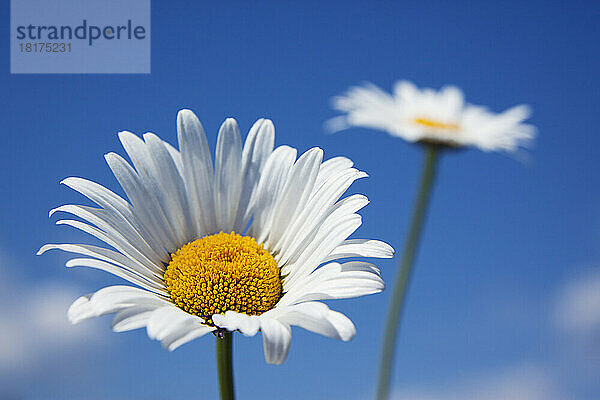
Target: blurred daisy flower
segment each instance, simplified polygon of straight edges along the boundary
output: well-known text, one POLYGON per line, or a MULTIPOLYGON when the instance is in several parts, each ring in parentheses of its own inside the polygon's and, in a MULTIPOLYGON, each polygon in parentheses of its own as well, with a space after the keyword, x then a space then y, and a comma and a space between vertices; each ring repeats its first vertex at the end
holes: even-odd
POLYGON ((414 210, 391 296, 381 355, 380 372, 377 389, 377 400, 388 400, 396 341, 409 283, 432 188, 434 183, 439 155, 443 149, 472 146, 485 151, 501 151, 514 152, 533 138, 535 134, 534 126, 522 123, 530 116, 529 106, 516 106, 498 114, 489 111, 484 107, 465 103, 462 91, 455 86, 447 86, 438 91, 429 88, 419 89, 409 81, 400 81, 395 84, 393 93, 389 94, 372 84, 351 88, 344 94, 333 98, 333 108, 346 114, 331 119, 325 123, 327 129, 334 132, 354 127, 363 127, 382 130, 408 141, 422 144, 424 156, 420 183, 416 195, 414 210))
POLYGON ((473 146, 485 151, 493 151, 497 150, 514 151, 534 137, 535 129, 532 125, 522 124, 530 115, 530 107, 523 105, 516 106, 498 114, 488 111, 485 107, 472 105, 465 103, 462 91, 455 86, 447 86, 438 91, 429 88, 419 89, 409 81, 400 81, 395 84, 393 93, 389 94, 372 84, 351 88, 344 94, 333 99, 334 108, 347 114, 330 119, 327 123, 328 130, 339 131, 353 126, 371 128, 386 131, 390 134, 412 142, 428 143, 451 147, 473 146))
POLYGON ((181 110, 177 116, 179 151, 151 133, 144 134, 142 139, 129 132, 120 132, 119 137, 133 164, 113 152, 104 157, 129 200, 92 181, 72 176, 61 182, 82 194, 99 206, 62 205, 49 213, 64 212, 79 218, 59 220, 56 224, 69 225, 95 237, 115 250, 84 244, 47 244, 40 249, 39 254, 51 249, 58 249, 84 256, 67 261, 67 267, 83 266, 103 270, 124 279, 133 285, 110 286, 76 300, 67 312, 72 323, 114 312, 113 329, 118 332, 145 327, 150 338, 160 340, 165 348, 172 350, 211 331, 220 338, 236 330, 247 336, 262 332, 266 362, 281 364, 288 354, 292 325, 347 342, 355 335, 355 326, 345 315, 332 310, 319 300, 350 298, 380 292, 385 287, 377 267, 365 261, 336 262, 347 257, 392 257, 393 249, 381 240, 347 239, 361 224, 361 216, 355 213, 368 203, 366 196, 355 194, 339 200, 352 182, 367 175, 354 168, 351 159, 337 157, 323 162, 323 150, 312 148, 297 158, 297 150, 287 146, 274 147, 274 127, 270 120, 260 119, 253 125, 243 146, 236 121, 228 118, 221 126, 217 141, 214 167, 202 124, 190 110, 181 110))

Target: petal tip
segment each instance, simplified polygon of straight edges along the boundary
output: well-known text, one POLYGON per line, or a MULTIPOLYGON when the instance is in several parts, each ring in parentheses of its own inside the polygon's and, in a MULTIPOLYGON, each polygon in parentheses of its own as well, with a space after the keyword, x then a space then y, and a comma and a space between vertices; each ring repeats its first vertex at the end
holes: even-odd
POLYGON ((184 108, 184 109, 179 110, 177 115, 178 119, 183 118, 185 118, 196 117, 196 116, 192 110, 184 108))
POLYGON ((93 313, 90 306, 89 297, 85 296, 81 296, 72 303, 67 312, 68 319, 72 324, 76 324, 87 318, 91 317, 93 313))
POLYGON ((58 207, 51 209, 48 214, 48 217, 51 218, 53 214, 61 210, 61 207, 58 207))
POLYGON ((50 249, 50 245, 46 244, 47 245, 43 245, 36 253, 36 256, 42 255, 43 254, 50 249))

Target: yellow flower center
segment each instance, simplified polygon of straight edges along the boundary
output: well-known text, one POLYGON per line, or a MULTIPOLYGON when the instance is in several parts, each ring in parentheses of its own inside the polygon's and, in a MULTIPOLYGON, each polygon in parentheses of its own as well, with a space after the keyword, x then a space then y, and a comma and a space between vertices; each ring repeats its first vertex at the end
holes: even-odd
POLYGON ((458 124, 444 123, 424 118, 416 118, 412 121, 415 123, 426 127, 431 128, 450 131, 458 131, 460 127, 458 124))
POLYGON ((279 269, 272 255, 252 238, 233 233, 229 234, 223 232, 195 240, 185 245, 173 254, 164 274, 166 288, 174 304, 185 311, 203 318, 207 323, 212 324, 211 315, 232 311, 253 315, 259 315, 274 307, 281 296, 282 288, 279 269))

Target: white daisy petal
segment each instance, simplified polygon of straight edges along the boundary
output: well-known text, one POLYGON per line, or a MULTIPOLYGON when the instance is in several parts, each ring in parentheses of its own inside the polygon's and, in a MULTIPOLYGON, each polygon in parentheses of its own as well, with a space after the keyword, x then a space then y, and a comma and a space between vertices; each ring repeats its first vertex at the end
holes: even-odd
POLYGON ((361 217, 356 214, 351 214, 340 218, 319 233, 312 242, 300 256, 294 262, 282 267, 282 273, 287 274, 286 280, 283 283, 284 291, 288 290, 300 279, 314 271, 324 258, 328 254, 343 240, 353 233, 361 224, 361 217))
POLYGON ((69 177, 61 181, 61 183, 77 191, 90 199, 103 208, 107 208, 123 215, 131 216, 132 214, 128 203, 119 196, 102 186, 92 181, 76 177, 69 177))
POLYGON ((281 255, 277 261, 283 264, 287 263, 292 255, 300 248, 305 247, 316 234, 328 216, 335 208, 334 204, 355 180, 366 176, 366 174, 352 168, 333 175, 326 181, 312 194, 308 202, 287 229, 281 241, 281 255))
POLYGON ((73 323, 77 323, 85 319, 109 314, 134 305, 140 302, 149 303, 159 306, 162 304, 167 304, 165 298, 145 290, 129 286, 111 286, 102 289, 92 294, 78 298, 71 306, 68 311, 69 320, 73 323))
POLYGON ((352 126, 348 121, 346 116, 338 116, 329 119, 323 123, 323 127, 326 133, 332 133, 337 132, 348 129, 352 126))
POLYGON ((515 108, 496 115, 482 107, 465 104, 462 92, 458 87, 447 86, 438 91, 429 88, 419 89, 409 81, 400 81, 395 84, 392 96, 371 84, 351 88, 343 95, 334 98, 333 107, 346 114, 335 118, 326 125, 337 131, 354 126, 378 129, 412 142, 422 141, 428 143, 452 147, 461 146, 474 146, 486 151, 498 150, 513 151, 526 144, 535 134, 535 128, 522 122, 530 116, 527 108, 515 108))
POLYGON ((263 345, 266 362, 272 364, 281 364, 287 357, 288 352, 291 339, 291 330, 289 326, 277 320, 268 318, 261 318, 260 321, 263 338, 263 345))
POLYGON ((272 121, 265 119, 259 119, 252 127, 245 142, 242 154, 242 187, 236 219, 234 225, 236 231, 243 232, 248 224, 251 214, 248 206, 251 199, 252 193, 256 190, 262 169, 267 159, 273 151, 274 141, 274 127, 272 121))
POLYGON ((179 241, 177 229, 173 222, 169 217, 169 203, 166 198, 167 194, 163 190, 161 184, 160 171, 157 171, 153 159, 153 154, 144 141, 132 133, 125 131, 119 132, 119 138, 124 148, 128 154, 135 168, 141 183, 145 188, 148 196, 146 201, 153 203, 159 219, 159 223, 164 224, 164 230, 170 240, 169 244, 171 249, 179 247, 179 241))
POLYGON ((367 204, 368 200, 365 196, 356 194, 348 197, 338 202, 331 213, 327 217, 309 244, 302 248, 295 254, 290 257, 291 261, 286 265, 282 266, 282 273, 289 275, 284 282, 284 289, 287 291, 296 280, 307 275, 311 272, 339 245, 361 225, 361 219, 360 215, 354 213, 367 204))
POLYGON ((344 241, 331 252, 322 262, 326 262, 341 258, 360 257, 391 258, 394 254, 394 249, 388 244, 382 241, 366 239, 352 239, 344 241))
POLYGON ((446 118, 449 119, 456 115, 460 112, 464 105, 464 100, 462 91, 458 87, 454 86, 446 86, 440 91, 440 96, 445 104, 444 104, 446 112, 446 118))
POLYGON ((155 242, 159 244, 161 249, 172 249, 176 246, 171 232, 166 225, 166 217, 163 210, 159 207, 158 202, 152 194, 146 187, 140 177, 127 161, 117 154, 113 153, 109 153, 104 156, 110 168, 133 206, 136 213, 140 216, 140 220, 145 221, 147 229, 155 238, 155 242))
POLYGON ((163 285, 162 276, 162 270, 151 270, 135 262, 118 252, 92 245, 78 244, 45 244, 38 252, 39 255, 49 250, 58 249, 68 252, 75 253, 99 259, 116 265, 122 268, 132 272, 144 278, 160 285, 163 285))
POLYGON ((111 220, 111 225, 117 229, 122 235, 127 237, 129 241, 137 243, 137 248, 149 259, 154 260, 159 260, 161 256, 155 252, 154 248, 145 240, 143 228, 136 217, 130 205, 124 199, 102 186, 94 182, 85 179, 74 177, 63 179, 62 183, 79 192, 93 201, 105 210, 104 215, 111 220))
POLYGON ((178 308, 173 305, 167 305, 167 306, 154 310, 152 314, 149 318, 146 325, 148 335, 151 339, 155 339, 161 341, 170 335, 178 332, 180 325, 187 321, 194 322, 198 327, 204 322, 201 318, 189 314, 178 308))
POLYGON ((331 263, 319 268, 307 277, 300 281, 281 298, 279 305, 291 305, 307 301, 350 298, 362 296, 381 292, 385 286, 378 269, 372 264, 360 261, 355 261, 342 264, 331 263))
POLYGON ((213 193, 213 171, 212 160, 205 133, 201 123, 191 110, 181 110, 177 117, 177 130, 184 170, 184 177, 190 200, 190 206, 195 220, 198 224, 197 230, 205 234, 215 233, 217 229, 213 193))
POLYGON ((337 333, 340 340, 344 341, 348 341, 352 339, 356 336, 356 329, 353 323, 347 316, 342 313, 333 310, 329 310, 327 317, 329 322, 335 329, 337 333))
POLYGON ((414 100, 419 94, 419 90, 411 81, 402 80, 395 83, 393 91, 395 98, 402 100, 409 101, 414 100))
POLYGON ((89 300, 90 296, 81 296, 71 305, 68 311, 68 318, 71 323, 75 324, 86 319, 92 318, 97 316, 93 309, 90 305, 89 300))
POLYGON ((177 170, 179 174, 183 179, 184 176, 184 170, 182 157, 180 152, 175 148, 171 145, 165 141, 163 141, 163 144, 169 153, 175 164, 177 170))
POLYGON ((308 200, 313 188, 323 156, 322 150, 318 148, 313 148, 304 153, 295 163, 279 200, 273 212, 273 222, 269 237, 266 242, 268 247, 275 250, 279 249, 281 244, 280 240, 286 229, 290 224, 295 214, 300 213, 308 200))
POLYGON ((111 218, 103 210, 90 208, 84 206, 64 205, 52 211, 59 211, 68 212, 83 219, 85 219, 97 226, 98 228, 77 220, 60 220, 56 221, 56 225, 68 225, 76 228, 97 238, 116 249, 131 259, 144 266, 149 270, 154 271, 161 271, 160 262, 153 262, 143 255, 139 249, 139 242, 136 240, 130 240, 126 237, 122 236, 118 230, 118 224, 106 223, 111 218))
POLYGON ((194 229, 190 225, 192 218, 188 204, 187 196, 182 178, 178 171, 174 161, 169 153, 162 140, 152 133, 147 133, 143 136, 149 151, 152 155, 152 159, 155 170, 160 179, 157 179, 161 187, 164 194, 166 213, 171 221, 178 239, 178 247, 186 243, 189 238, 194 236, 194 229))
POLYGON ((151 316, 157 308, 155 305, 136 305, 134 306, 128 307, 116 313, 116 314, 112 322, 112 328, 114 332, 123 332, 142 328, 146 326, 151 316))
POLYGON ((197 325, 196 323, 189 321, 184 321, 170 334, 165 337, 161 342, 164 348, 170 351, 172 351, 184 344, 203 336, 208 333, 213 332, 216 328, 204 325, 197 325))
POLYGON ((215 160, 215 175, 214 194, 217 222, 218 227, 225 232, 231 232, 236 218, 238 205, 241 193, 241 157, 242 151, 240 134, 237 122, 232 118, 228 118, 222 125, 218 135, 215 160))
POLYGON ((354 164, 351 160, 345 157, 335 157, 325 161, 321 164, 317 178, 315 182, 315 188, 318 188, 333 175, 336 175, 342 171, 352 168, 354 164))
POLYGON ((268 235, 271 227, 273 216, 273 210, 280 197, 286 183, 296 157, 296 150, 287 146, 280 146, 274 150, 267 160, 257 188, 250 201, 250 209, 253 214, 253 222, 249 230, 249 234, 257 239, 258 242, 264 242, 268 235))
POLYGON ((313 301, 352 298, 378 293, 384 290, 385 286, 382 279, 375 274, 364 274, 356 273, 354 278, 339 278, 324 282, 321 282, 318 286, 314 286, 300 297, 293 302, 298 303, 309 301, 313 301), (367 275, 369 275, 373 278, 367 278, 367 275))
POLYGON ((288 307, 282 315, 277 317, 278 321, 286 324, 298 326, 310 331, 332 338, 344 341, 349 341, 355 336, 356 332, 354 325, 347 317, 338 312, 330 310, 328 306, 322 303, 316 302, 307 302, 288 307))
POLYGON ((227 329, 229 331, 233 331, 237 330, 247 336, 254 336, 260 328, 260 324, 259 317, 254 315, 248 315, 231 311, 227 311, 223 314, 216 314, 212 316, 212 320, 218 327, 227 329))
MULTIPOLYGON (((397 122, 384 117, 388 115, 392 115, 396 105, 394 99, 382 90, 371 84, 368 84, 363 87, 359 87, 351 88, 346 96, 339 96, 334 99, 334 108, 349 113, 342 117, 345 119, 344 124, 349 127, 352 126, 370 126, 385 130, 397 122)), ((343 125, 338 123, 339 127, 343 127, 343 125)), ((332 124, 332 129, 336 126, 332 124)))
POLYGON ((99 260, 87 258, 77 258, 67 261, 66 266, 70 268, 73 267, 88 267, 103 270, 150 291, 166 296, 169 294, 164 289, 162 285, 159 285, 140 276, 128 270, 106 262, 99 260))

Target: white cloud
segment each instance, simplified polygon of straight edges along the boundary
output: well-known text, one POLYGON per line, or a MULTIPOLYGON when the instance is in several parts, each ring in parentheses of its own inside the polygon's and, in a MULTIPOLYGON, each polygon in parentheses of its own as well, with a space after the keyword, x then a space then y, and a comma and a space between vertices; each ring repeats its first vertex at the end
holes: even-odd
MULTIPOLYGON (((573 275, 553 292, 545 293, 536 298, 512 294, 486 306, 501 313, 486 313, 486 318, 494 318, 499 331, 506 332, 504 327, 509 326, 515 341, 515 347, 526 348, 527 353, 498 369, 479 370, 464 378, 449 380, 453 374, 450 370, 442 382, 438 380, 429 384, 405 384, 392 389, 391 400, 538 400, 597 399, 600 379, 600 268, 588 273, 573 275), (527 329, 526 339, 534 337, 533 341, 525 342, 517 335, 527 329), (515 322, 520 325, 519 330, 512 329, 515 322)), ((372 398, 372 393, 363 393, 356 397, 361 400, 372 398)), ((480 299, 474 299, 484 306, 487 305, 480 299)), ((423 382, 428 376, 421 376, 419 381, 423 382)))
MULTIPOLYGON (((520 363, 506 368, 472 376, 465 380, 444 385, 410 387, 395 391, 393 400, 554 400, 577 397, 569 390, 574 388, 595 387, 598 377, 598 347, 600 336, 600 269, 573 277, 561 285, 557 291, 545 299, 551 305, 549 318, 554 322, 553 329, 539 332, 541 339, 556 344, 546 356, 546 361, 541 363, 520 363)), ((544 318, 546 317, 532 314, 526 318, 544 318)))
POLYGON ((485 374, 447 387, 425 388, 417 388, 397 392, 393 397, 394 400, 514 400, 556 400, 564 398, 548 370, 539 366, 528 364, 519 364, 510 368, 485 374))
POLYGON ((73 325, 67 320, 67 310, 71 303, 81 294, 81 290, 63 282, 46 280, 38 281, 17 276, 18 268, 7 270, 6 265, 16 265, 7 261, 6 257, 0 257, 5 262, 0 264, 0 302, 3 310, 0 314, 0 378, 10 376, 23 376, 34 372, 40 364, 57 356, 62 358, 77 354, 91 343, 100 342, 99 330, 96 323, 73 325))
POLYGON ((561 329, 569 333, 581 336, 588 336, 600 333, 600 271, 592 273, 589 273, 570 282, 563 288, 559 294, 555 315, 556 321, 561 329))

